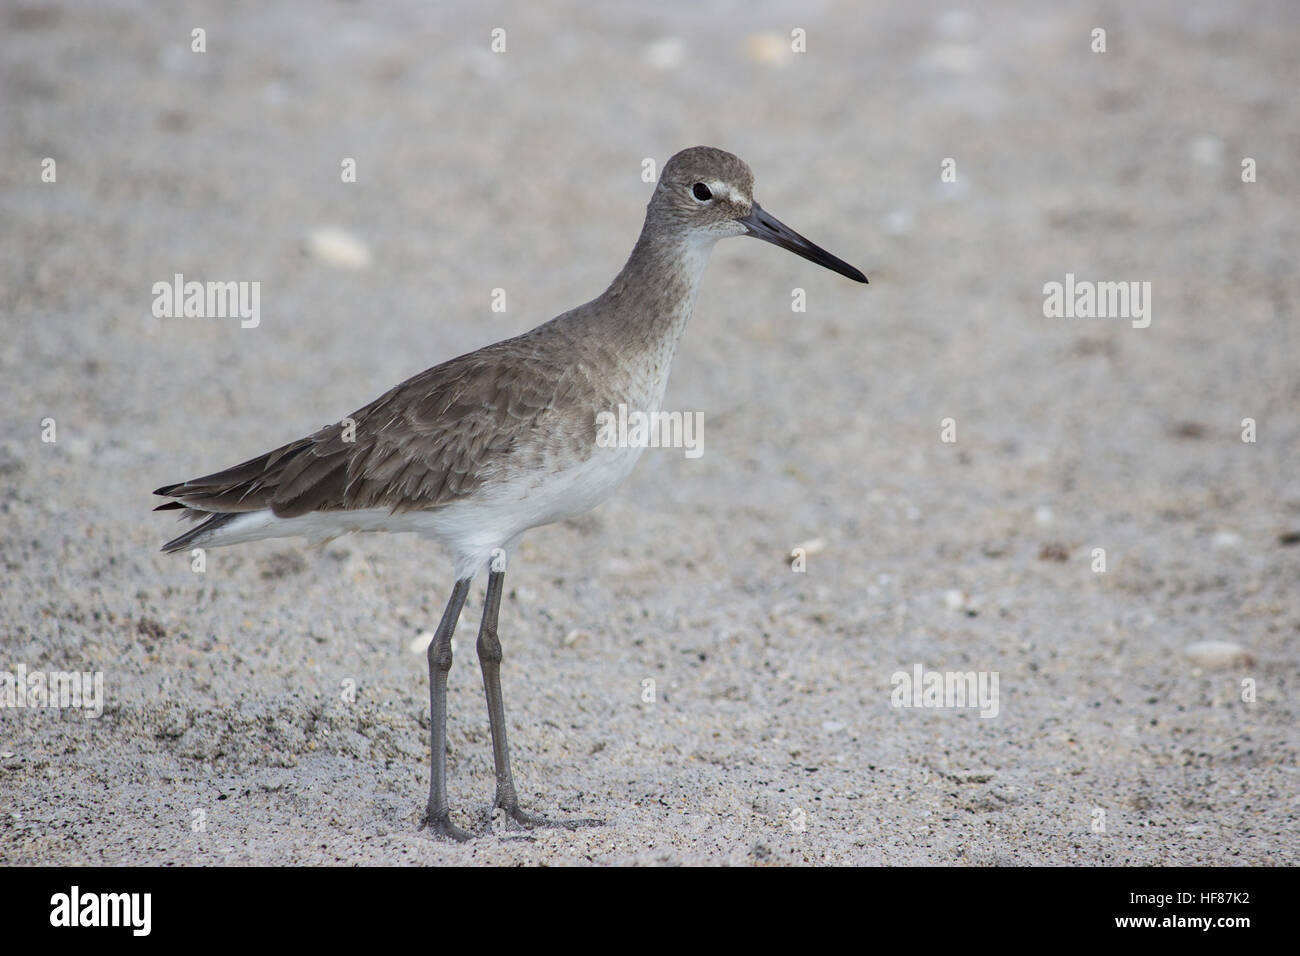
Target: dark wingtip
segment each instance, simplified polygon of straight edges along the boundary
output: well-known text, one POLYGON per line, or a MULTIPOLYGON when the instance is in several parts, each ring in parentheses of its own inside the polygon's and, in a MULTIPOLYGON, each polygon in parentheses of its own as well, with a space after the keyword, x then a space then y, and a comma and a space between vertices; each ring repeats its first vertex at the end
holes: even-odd
POLYGON ((161 549, 164 553, 173 553, 187 550, 197 542, 207 540, 211 533, 239 517, 238 513, 207 513, 199 524, 182 534, 166 542, 161 549))
POLYGON ((202 531, 206 530, 204 525, 199 525, 172 539, 166 542, 161 546, 160 551, 164 553, 174 553, 186 550, 188 546, 198 535, 202 531))

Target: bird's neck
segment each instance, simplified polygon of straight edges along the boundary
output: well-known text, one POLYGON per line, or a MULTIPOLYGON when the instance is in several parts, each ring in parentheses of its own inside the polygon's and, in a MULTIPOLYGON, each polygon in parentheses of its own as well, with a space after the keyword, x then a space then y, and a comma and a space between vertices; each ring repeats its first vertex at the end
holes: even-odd
POLYGON ((702 237, 644 229, 625 266, 598 300, 602 312, 616 322, 624 341, 638 341, 650 347, 675 346, 692 312, 698 288, 714 242, 702 237))

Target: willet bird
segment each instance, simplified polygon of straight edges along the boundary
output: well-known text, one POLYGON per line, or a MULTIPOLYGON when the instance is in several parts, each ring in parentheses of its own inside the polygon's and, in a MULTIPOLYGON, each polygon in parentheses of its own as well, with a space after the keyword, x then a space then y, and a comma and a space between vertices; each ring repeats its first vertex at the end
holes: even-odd
POLYGON ((597 821, 551 821, 521 809, 510 767, 500 677, 498 615, 507 560, 526 530, 584 513, 608 497, 633 469, 642 447, 605 447, 597 441, 598 416, 623 406, 649 414, 659 412, 677 343, 688 321, 710 250, 722 238, 747 235, 765 240, 861 283, 867 277, 770 216, 752 198, 752 172, 741 159, 717 148, 695 147, 676 153, 665 166, 649 202, 642 232, 625 266, 603 295, 517 337, 498 342, 421 372, 334 424, 226 470, 156 490, 172 500, 157 509, 176 509, 202 523, 162 546, 167 553, 299 534, 322 543, 350 531, 416 532, 441 542, 454 558, 454 586, 428 651, 431 721, 431 779, 423 823, 441 835, 464 841, 470 835, 450 821, 446 784, 447 675, 452 663, 451 639, 473 578, 486 564, 489 576, 477 646, 487 700, 496 777, 495 805, 517 826, 580 825, 597 821))

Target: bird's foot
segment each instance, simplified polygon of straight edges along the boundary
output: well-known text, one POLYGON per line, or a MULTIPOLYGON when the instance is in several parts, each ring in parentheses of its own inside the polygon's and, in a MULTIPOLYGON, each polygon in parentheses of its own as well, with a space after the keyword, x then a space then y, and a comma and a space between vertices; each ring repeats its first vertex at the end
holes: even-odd
POLYGON ((465 842, 472 839, 473 835, 457 826, 451 822, 447 811, 443 811, 439 814, 427 811, 420 822, 420 829, 426 828, 435 836, 457 842, 465 842))
POLYGON ((592 818, 553 819, 521 809, 517 802, 505 803, 497 800, 489 812, 488 824, 490 829, 496 833, 543 828, 552 828, 575 829, 586 827, 604 826, 604 821, 592 818))

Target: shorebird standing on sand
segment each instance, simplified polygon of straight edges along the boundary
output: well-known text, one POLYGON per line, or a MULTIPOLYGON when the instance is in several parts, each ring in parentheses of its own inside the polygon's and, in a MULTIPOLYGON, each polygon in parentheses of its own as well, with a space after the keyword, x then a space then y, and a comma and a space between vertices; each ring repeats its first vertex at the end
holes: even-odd
POLYGON ((627 263, 603 295, 517 337, 500 341, 417 374, 341 421, 227 470, 158 489, 157 494, 173 499, 156 510, 177 509, 201 524, 162 546, 167 553, 297 535, 323 542, 350 531, 416 532, 443 542, 454 558, 455 585, 428 650, 432 749, 429 799, 422 823, 441 835, 463 841, 471 836, 450 821, 446 785, 446 699, 452 636, 474 575, 491 565, 477 647, 488 705, 496 778, 495 805, 518 825, 578 826, 599 821, 550 821, 521 809, 510 769, 500 677, 502 653, 496 629, 506 562, 525 531, 584 513, 608 497, 633 469, 642 447, 604 447, 597 442, 598 416, 623 406, 652 415, 660 409, 677 343, 690 316, 711 248, 721 238, 746 235, 763 239, 861 283, 868 281, 860 271, 818 247, 768 214, 752 199, 752 172, 741 159, 717 148, 695 147, 678 152, 665 166, 648 205, 643 229, 627 263))

